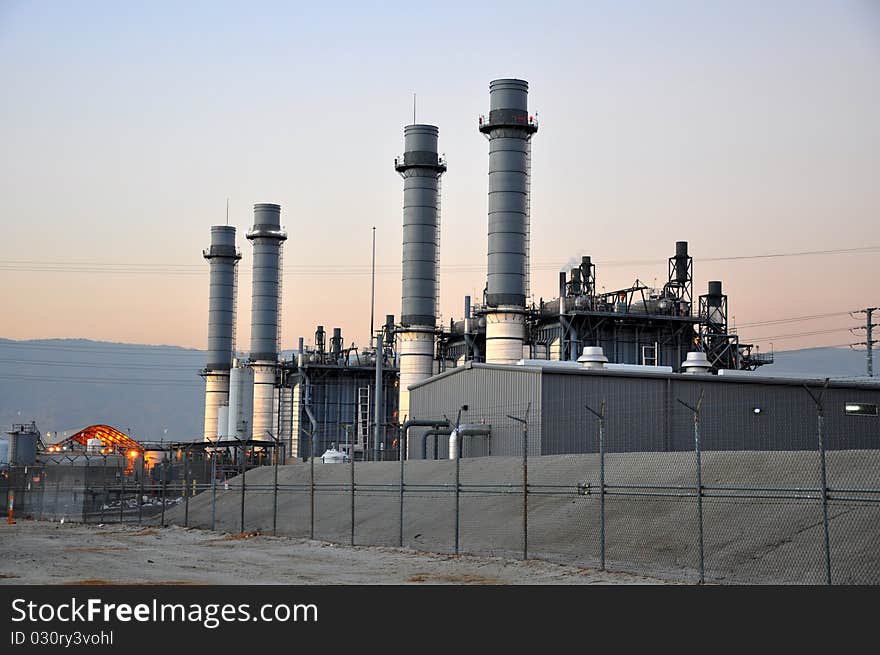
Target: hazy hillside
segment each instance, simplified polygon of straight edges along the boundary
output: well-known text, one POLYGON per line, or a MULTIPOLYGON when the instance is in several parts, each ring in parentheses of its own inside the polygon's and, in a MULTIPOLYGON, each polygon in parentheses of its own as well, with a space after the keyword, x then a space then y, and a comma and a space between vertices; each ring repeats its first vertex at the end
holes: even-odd
MULTIPOLYGON (((167 346, 151 346, 98 342, 78 339, 22 341, 0 340, 0 431, 5 431, 12 423, 35 420, 43 433, 78 429, 91 424, 107 423, 144 440, 186 440, 202 437, 204 381, 197 374, 205 360, 203 351, 167 346)), ((768 374, 800 374, 819 377, 864 375, 865 353, 837 348, 813 348, 776 353, 776 363, 760 370, 768 374)))
POLYGON ((204 364, 204 352, 169 346, 149 346, 100 342, 77 339, 62 339, 23 341, 0 340, 0 430, 6 431, 12 423, 36 420, 42 433, 77 429, 102 422, 132 433, 135 438, 147 440, 188 440, 202 435, 204 383, 197 373, 204 364))

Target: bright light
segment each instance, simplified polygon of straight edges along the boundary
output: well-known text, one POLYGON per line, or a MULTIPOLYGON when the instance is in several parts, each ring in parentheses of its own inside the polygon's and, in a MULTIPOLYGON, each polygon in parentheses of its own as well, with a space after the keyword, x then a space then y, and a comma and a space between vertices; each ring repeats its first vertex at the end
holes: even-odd
POLYGON ((138 452, 136 450, 132 450, 128 452, 130 458, 135 458, 138 456, 138 452))
POLYGON ((845 407, 846 411, 851 412, 857 412, 861 410, 861 406, 857 404, 847 404, 845 407))
POLYGON ((761 413, 762 411, 763 410, 759 407, 755 407, 753 410, 753 413, 756 414, 756 415, 761 413))

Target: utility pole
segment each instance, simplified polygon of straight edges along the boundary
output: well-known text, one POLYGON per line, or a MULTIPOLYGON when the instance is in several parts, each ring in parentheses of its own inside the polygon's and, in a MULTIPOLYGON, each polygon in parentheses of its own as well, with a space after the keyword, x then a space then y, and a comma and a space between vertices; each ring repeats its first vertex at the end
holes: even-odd
POLYGON ((371 298, 370 321, 370 330, 369 335, 370 347, 373 343, 374 333, 374 317, 375 295, 375 259, 376 229, 373 225, 372 232, 372 253, 371 276, 371 298))
POLYGON ((877 340, 873 338, 873 327, 880 327, 880 323, 873 323, 873 312, 880 310, 878 307, 870 307, 850 314, 855 318, 855 314, 866 314, 866 325, 855 328, 850 328, 854 335, 856 330, 866 330, 866 341, 851 344, 851 347, 863 345, 866 347, 866 375, 873 378, 873 347, 877 340))

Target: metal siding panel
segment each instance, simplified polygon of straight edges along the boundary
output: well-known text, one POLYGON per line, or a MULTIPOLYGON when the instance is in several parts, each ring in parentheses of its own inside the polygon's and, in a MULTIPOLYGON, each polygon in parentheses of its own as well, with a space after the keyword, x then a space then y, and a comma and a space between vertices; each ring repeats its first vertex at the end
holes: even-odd
MULTIPOLYGON (((541 452, 541 416, 540 375, 528 370, 492 369, 477 366, 465 369, 414 389, 410 396, 410 406, 414 418, 447 418, 454 423, 459 406, 467 403, 471 409, 462 415, 461 423, 474 423, 485 422, 493 425, 492 444, 492 455, 521 455, 521 431, 505 414, 523 416, 526 407, 531 403, 529 426, 529 453, 536 455, 541 452)), ((411 439, 413 458, 423 458, 421 436, 426 430, 413 428, 410 432, 418 438, 411 439)), ((477 444, 471 445, 470 440, 462 452, 464 456, 486 454, 477 444)), ((441 438, 440 458, 448 457, 448 441, 441 438)))

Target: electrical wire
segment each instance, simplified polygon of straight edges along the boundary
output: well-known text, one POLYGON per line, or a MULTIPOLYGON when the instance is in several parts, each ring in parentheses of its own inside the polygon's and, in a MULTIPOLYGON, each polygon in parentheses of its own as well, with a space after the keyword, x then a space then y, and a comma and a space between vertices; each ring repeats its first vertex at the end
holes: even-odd
MULTIPOLYGON (((208 274, 208 267, 203 264, 187 263, 152 263, 77 261, 62 262, 39 260, 0 260, 0 271, 23 272, 55 272, 60 273, 193 275, 202 276, 208 274)), ((865 247, 768 253, 747 255, 704 257, 694 258, 696 262, 732 262, 793 257, 857 254, 880 252, 880 244, 865 247)), ((284 275, 307 275, 311 274, 332 275, 371 274, 371 265, 342 264, 338 265, 326 264, 304 265, 289 265, 284 275)), ((660 259, 632 259, 621 260, 596 261, 596 266, 627 266, 664 264, 667 260, 660 259)), ((452 273, 481 272, 486 270, 486 265, 441 265, 441 272, 452 273)), ((399 265, 376 265, 377 274, 398 274, 403 268, 399 265)), ((531 270, 560 270, 558 262, 539 262, 531 265, 531 270)), ((248 269, 240 269, 240 275, 250 275, 248 269)))
POLYGON ((21 375, 10 375, 0 374, 0 380, 44 382, 57 382, 83 384, 137 385, 145 386, 204 388, 201 384, 180 379, 154 379, 118 378, 74 377, 37 376, 21 375))

